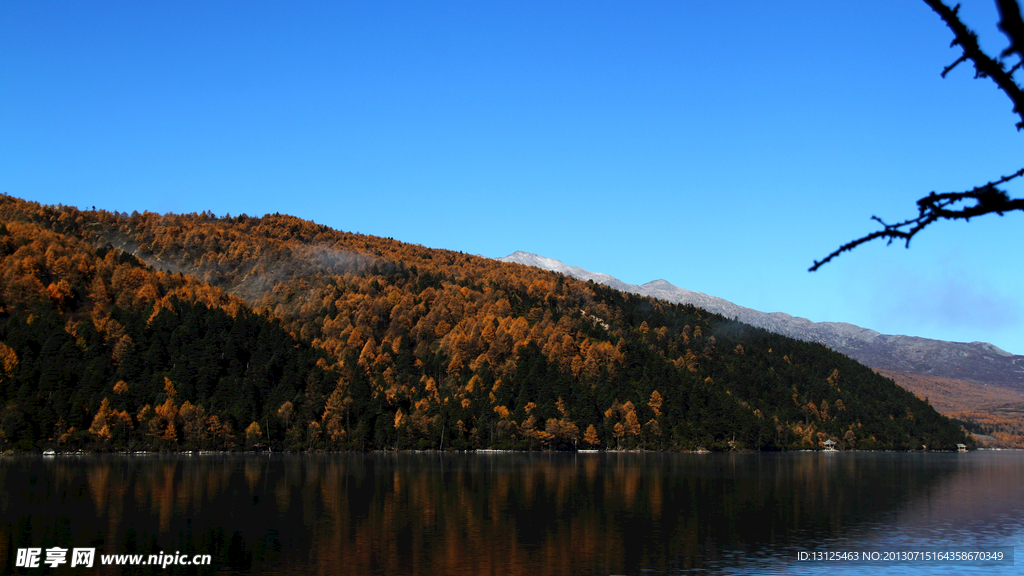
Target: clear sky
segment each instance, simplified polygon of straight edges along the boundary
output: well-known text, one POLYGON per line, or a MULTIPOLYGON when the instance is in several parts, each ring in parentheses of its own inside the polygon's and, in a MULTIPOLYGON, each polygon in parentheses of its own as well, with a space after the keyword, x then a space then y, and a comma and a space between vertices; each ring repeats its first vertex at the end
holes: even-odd
MULTIPOLYGON (((659 278, 765 312, 781 311, 819 321, 844 321, 880 331, 958 341, 986 341, 1024 355, 1024 215, 990 216, 967 223, 940 223, 922 233, 909 248, 866 245, 811 274, 806 269, 839 245, 876 229, 872 214, 894 222, 914 215, 914 201, 927 193, 964 190, 1021 169, 1023 139, 1006 96, 964 64, 943 81, 939 72, 958 57, 949 30, 923 2, 572 1, 510 2, 0 2, 0 192, 39 202, 131 212, 287 213, 341 229, 492 257, 523 249, 638 284, 659 278)), ((961 13, 991 53, 1005 47, 992 1, 965 0, 961 13)))

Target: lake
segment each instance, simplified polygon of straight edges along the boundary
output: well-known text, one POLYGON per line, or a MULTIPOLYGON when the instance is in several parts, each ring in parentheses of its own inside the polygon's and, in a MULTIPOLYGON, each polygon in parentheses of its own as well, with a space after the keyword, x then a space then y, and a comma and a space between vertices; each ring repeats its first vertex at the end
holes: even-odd
POLYGON ((567 453, 401 453, 270 455, 9 456, 0 458, 0 558, 6 574, 516 574, 530 575, 617 574, 856 574, 879 568, 898 574, 1020 574, 1024 556, 1012 563, 1013 546, 1024 555, 1024 452, 924 453, 798 453, 763 454, 567 453), (100 556, 140 554, 166 564, 209 554, 209 566, 102 566, 100 556), (74 548, 95 549, 94 567, 70 566, 74 548), (959 559, 940 562, 906 561, 917 552, 959 559), (47 549, 66 549, 63 564, 46 565, 47 549), (36 568, 27 567, 31 549, 39 549, 36 568), (983 551, 989 560, 971 560, 968 551, 983 551), (894 553, 903 557, 897 562, 882 561, 894 553))

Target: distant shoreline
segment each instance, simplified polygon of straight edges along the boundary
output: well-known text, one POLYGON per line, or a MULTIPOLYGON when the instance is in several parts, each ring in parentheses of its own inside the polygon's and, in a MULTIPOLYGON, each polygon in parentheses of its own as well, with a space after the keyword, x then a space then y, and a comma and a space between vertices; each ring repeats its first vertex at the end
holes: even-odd
MULTIPOLYGON (((824 453, 832 454, 843 453, 894 453, 917 454, 939 454, 960 453, 956 450, 918 450, 912 451, 890 450, 838 450, 832 451, 811 449, 760 451, 749 450, 727 451, 693 450, 656 450, 634 449, 586 450, 524 450, 502 449, 448 450, 376 450, 318 451, 289 451, 239 450, 215 451, 206 450, 188 451, 71 451, 67 452, 49 451, 40 452, 8 450, 0 453, 0 457, 35 456, 44 457, 99 456, 107 455, 149 457, 154 456, 213 456, 236 455, 319 455, 342 454, 480 454, 485 455, 508 454, 578 454, 590 455, 611 454, 696 454, 700 455, 721 454, 759 454, 824 453)), ((1024 449, 1006 448, 978 448, 966 452, 1024 452, 1024 449)))

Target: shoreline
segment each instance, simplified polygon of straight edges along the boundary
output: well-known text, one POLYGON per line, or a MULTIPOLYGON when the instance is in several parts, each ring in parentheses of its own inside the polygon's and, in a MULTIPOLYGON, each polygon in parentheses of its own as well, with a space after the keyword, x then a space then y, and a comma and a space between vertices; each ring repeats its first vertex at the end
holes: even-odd
MULTIPOLYGON (((763 451, 745 450, 728 451, 694 450, 658 450, 636 449, 582 450, 524 450, 502 449, 446 450, 373 450, 307 451, 228 450, 220 451, 203 450, 185 451, 88 451, 82 450, 61 452, 50 450, 42 452, 8 450, 0 453, 0 458, 5 457, 33 456, 49 458, 66 457, 101 456, 107 455, 144 457, 161 456, 190 456, 261 455, 271 456, 285 455, 374 454, 475 454, 487 455, 510 454, 576 454, 589 455, 612 454, 695 454, 699 455, 722 454, 759 454, 814 453, 832 454, 845 453, 893 453, 916 454, 938 454, 961 453, 957 450, 907 450, 816 450, 812 449, 763 451)), ((978 448, 964 452, 1024 452, 1024 449, 1010 448, 978 448)))

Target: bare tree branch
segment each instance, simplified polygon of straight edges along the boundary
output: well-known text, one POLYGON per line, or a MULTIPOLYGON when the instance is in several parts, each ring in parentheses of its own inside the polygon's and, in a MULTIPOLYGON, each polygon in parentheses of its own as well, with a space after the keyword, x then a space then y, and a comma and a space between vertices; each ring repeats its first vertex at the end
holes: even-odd
POLYGON ((919 216, 914 218, 889 225, 875 215, 871 218, 881 224, 884 228, 843 245, 822 260, 816 261, 809 271, 814 271, 841 254, 867 242, 880 238, 887 238, 890 245, 894 240, 902 240, 908 248, 912 238, 927 226, 939 220, 969 220, 974 217, 995 213, 1001 216, 1006 212, 1019 210, 1024 211, 1024 199, 1011 199, 998 186, 1024 175, 1024 168, 1012 174, 965 192, 937 193, 933 192, 917 201, 919 216), (954 204, 974 199, 975 204, 961 208, 954 208, 954 204))
MULTIPOLYGON (((999 186, 1024 175, 1024 168, 1012 174, 965 192, 933 193, 917 201, 918 217, 889 225, 877 216, 871 218, 882 225, 882 229, 842 245, 822 260, 816 261, 809 271, 815 271, 844 252, 849 251, 867 242, 881 238, 888 240, 887 244, 900 239, 908 248, 912 238, 921 230, 939 220, 969 220, 973 217, 996 213, 1001 216, 1008 211, 1024 210, 1024 198, 1012 199, 999 186), (974 205, 958 207, 958 203, 974 200, 974 205)), ((1010 44, 1001 54, 998 61, 980 50, 976 34, 958 18, 959 4, 951 9, 940 0, 924 0, 943 20, 954 34, 951 46, 960 46, 963 52, 957 60, 943 69, 942 78, 961 63, 970 60, 974 65, 977 78, 991 78, 1013 103, 1013 111, 1022 120, 1016 124, 1018 130, 1024 129, 1024 90, 1013 80, 1013 75, 1024 63, 1024 21, 1017 0, 995 0, 1000 14, 999 29, 1009 38, 1010 44), (1002 60, 1014 53, 1022 60, 1008 70, 1002 60)))
MULTIPOLYGON (((1022 119, 1017 124, 1018 131, 1024 127, 1024 91, 1015 83, 1010 74, 1006 71, 1003 63, 992 58, 982 51, 978 44, 977 35, 964 24, 958 17, 959 3, 952 10, 940 0, 924 0, 943 20, 956 36, 950 46, 960 45, 964 55, 955 63, 944 70, 943 76, 965 57, 974 63, 977 77, 987 77, 992 79, 997 85, 1011 100, 1014 106, 1013 111, 1022 119)), ((1010 39, 1011 45, 1008 49, 1011 53, 1017 51, 1019 46, 1024 47, 1024 36, 1017 36, 1018 33, 1024 34, 1024 21, 1021 21, 1021 29, 1016 28, 1015 20, 1004 12, 999 26, 1010 39)), ((1011 9, 1010 4, 1016 5, 1016 0, 997 0, 1001 12, 1011 9)), ((1019 6, 1016 11, 1016 20, 1021 20, 1019 6)))
POLYGON ((1024 62, 1024 20, 1021 15, 1020 8, 1017 0, 996 0, 996 4, 1000 14, 1000 21, 997 26, 1008 37, 1010 44, 1000 55, 1001 60, 1014 53, 1024 62))
POLYGON ((951 64, 949 66, 945 67, 941 75, 943 78, 958 65, 968 59, 967 55, 963 55, 951 64))

